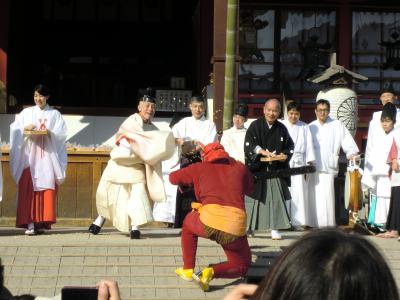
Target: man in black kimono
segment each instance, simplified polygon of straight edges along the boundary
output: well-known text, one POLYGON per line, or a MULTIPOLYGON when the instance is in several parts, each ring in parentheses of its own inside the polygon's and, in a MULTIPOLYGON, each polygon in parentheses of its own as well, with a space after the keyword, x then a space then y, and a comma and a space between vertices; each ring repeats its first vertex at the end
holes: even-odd
POLYGON ((267 172, 271 175, 282 169, 288 169, 290 159, 293 153, 294 144, 285 125, 278 121, 281 110, 280 102, 276 99, 268 99, 264 106, 264 116, 253 122, 248 129, 245 137, 244 148, 246 164, 255 176, 255 191, 252 196, 246 198, 246 206, 248 230, 251 235, 255 229, 271 229, 271 239, 282 239, 279 229, 287 229, 291 227, 290 221, 286 207, 285 200, 290 200, 290 193, 288 187, 290 184, 290 177, 262 178, 260 175, 267 172), (260 161, 260 157, 273 157, 280 154, 286 155, 286 159, 280 161, 264 162, 260 161))

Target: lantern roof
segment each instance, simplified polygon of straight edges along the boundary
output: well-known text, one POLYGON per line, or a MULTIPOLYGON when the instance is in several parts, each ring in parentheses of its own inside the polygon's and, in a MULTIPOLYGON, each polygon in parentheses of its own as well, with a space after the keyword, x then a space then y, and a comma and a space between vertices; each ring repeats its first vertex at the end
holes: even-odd
POLYGON ((368 80, 368 77, 362 75, 354 72, 347 69, 342 66, 336 64, 336 54, 333 54, 331 58, 331 63, 330 67, 320 73, 313 76, 307 79, 307 81, 318 84, 342 85, 345 85, 350 82, 355 83, 359 83, 359 82, 368 80))

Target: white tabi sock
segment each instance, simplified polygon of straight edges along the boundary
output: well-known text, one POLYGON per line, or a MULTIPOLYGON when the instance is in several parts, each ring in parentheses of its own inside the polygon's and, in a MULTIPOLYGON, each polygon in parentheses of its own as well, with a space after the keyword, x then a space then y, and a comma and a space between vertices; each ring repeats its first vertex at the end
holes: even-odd
POLYGON ((93 223, 94 224, 100 227, 102 227, 106 219, 103 217, 99 215, 93 223))
POLYGON ((134 225, 133 224, 131 228, 132 232, 134 230, 138 230, 140 229, 136 226, 134 225))
POLYGON ((34 228, 34 223, 29 223, 27 227, 28 230, 33 230, 34 228))

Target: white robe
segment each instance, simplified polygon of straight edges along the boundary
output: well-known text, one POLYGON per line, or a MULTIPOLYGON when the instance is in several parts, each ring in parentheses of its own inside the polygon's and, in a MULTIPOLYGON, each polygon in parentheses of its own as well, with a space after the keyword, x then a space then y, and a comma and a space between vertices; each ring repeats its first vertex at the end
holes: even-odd
POLYGON ((161 170, 161 161, 167 159, 171 156, 175 142, 171 132, 167 131, 159 131, 156 126, 151 123, 144 123, 142 119, 138 114, 134 114, 124 121, 117 134, 117 137, 126 137, 121 139, 119 144, 114 147, 110 154, 110 159, 102 175, 96 194, 96 204, 99 215, 112 221, 114 227, 123 232, 129 232, 131 225, 139 226, 147 223, 153 221, 152 210, 152 203, 165 201, 165 193, 161 170), (131 144, 124 141, 126 139, 131 139, 131 144))
POLYGON ((10 171, 17 185, 24 169, 30 167, 34 191, 40 191, 50 189, 55 189, 55 185, 61 184, 64 180, 66 175, 67 159, 66 145, 67 129, 66 125, 60 113, 46 105, 46 107, 42 110, 37 106, 27 108, 17 115, 15 120, 10 126, 10 171), (39 136, 27 137, 23 135, 24 128, 29 124, 34 124, 38 130, 43 124, 50 133, 46 136, 39 136))
POLYGON ((174 223, 175 218, 177 189, 176 185, 172 185, 169 181, 169 174, 178 169, 179 169, 179 154, 178 147, 175 147, 173 156, 169 159, 162 162, 162 174, 165 188, 166 198, 166 202, 158 202, 154 203, 153 212, 153 216, 155 221, 171 223, 174 223))
POLYGON ((223 146, 230 156, 243 163, 245 163, 244 150, 244 141, 247 129, 246 127, 245 127, 238 129, 234 126, 224 131, 220 142, 223 146))
POLYGON ((187 117, 178 122, 172 129, 173 134, 175 138, 181 138, 186 141, 193 140, 198 141, 205 145, 214 142, 218 141, 217 133, 215 124, 211 121, 206 119, 204 116, 199 119, 195 119, 192 115, 191 117, 187 117))
MULTIPOLYGON (((169 174, 174 171, 179 169, 180 165, 179 166, 180 154, 177 148, 170 160, 163 162, 162 167, 164 183, 167 198, 165 202, 155 204, 153 210, 153 216, 155 221, 174 223, 175 218, 176 202, 177 187, 169 182, 169 174)), ((173 126, 172 131, 175 138, 183 138, 185 141, 194 140, 198 141, 205 145, 214 142, 218 140, 215 124, 204 117, 204 116, 198 120, 191 116, 183 119, 173 126)))
MULTIPOLYGON (((362 180, 362 184, 367 188, 371 189, 371 193, 375 195, 377 200, 376 204, 374 224, 385 224, 389 210, 391 193, 391 187, 389 175, 389 170, 390 166, 387 162, 388 155, 393 142, 394 134, 395 130, 390 131, 387 135, 382 128, 380 121, 381 111, 379 112, 375 112, 369 126, 367 143, 366 148, 364 170, 362 180)), ((396 123, 398 127, 400 122, 396 123)), ((398 116, 400 117, 398 109, 398 116)))
POLYGON ((317 227, 335 226, 335 207, 334 178, 338 172, 338 160, 341 147, 348 157, 359 152, 359 150, 352 136, 343 124, 339 121, 328 117, 326 124, 321 124, 317 119, 308 125, 311 133, 316 161, 316 172, 310 176, 309 191, 309 200, 310 202, 309 217, 310 226, 317 227))
MULTIPOLYGON (((299 121, 294 125, 286 120, 280 121, 286 126, 294 143, 294 152, 289 164, 291 168, 305 166, 315 161, 315 157, 311 133, 306 123, 299 121)), ((291 221, 293 226, 300 226, 309 225, 308 218, 309 205, 308 200, 308 192, 309 176, 301 175, 291 176, 291 185, 290 190, 292 198, 290 201, 287 201, 288 206, 288 210, 290 213, 291 221)))

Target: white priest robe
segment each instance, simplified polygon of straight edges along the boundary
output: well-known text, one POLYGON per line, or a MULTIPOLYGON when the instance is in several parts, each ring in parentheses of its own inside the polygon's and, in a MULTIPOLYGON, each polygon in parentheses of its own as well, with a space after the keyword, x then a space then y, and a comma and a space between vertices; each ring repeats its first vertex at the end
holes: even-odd
POLYGON ((160 131, 153 123, 144 123, 140 115, 134 113, 121 126, 116 136, 116 145, 110 153, 110 159, 102 175, 96 194, 96 204, 99 215, 112 221, 114 227, 123 232, 129 232, 131 225, 139 226, 149 222, 153 221, 152 210, 152 202, 165 202, 165 193, 161 169, 161 161, 169 158, 173 152, 175 141, 170 131, 160 131))
MULTIPOLYGON (((285 125, 294 143, 294 152, 289 164, 291 168, 306 166, 315 161, 315 157, 311 133, 307 124, 301 121, 299 121, 293 125, 287 120, 280 121, 285 125)), ((308 202, 308 190, 309 176, 301 175, 297 175, 291 176, 291 183, 290 192, 292 197, 291 201, 287 201, 289 214, 290 214, 291 220, 293 226, 302 226, 309 225, 308 218, 309 205, 308 202)))
MULTIPOLYGON (((376 196, 376 206, 374 220, 374 224, 385 224, 389 210, 391 193, 391 187, 389 175, 389 166, 386 161, 393 141, 393 130, 387 134, 384 131, 381 126, 380 118, 382 112, 380 111, 374 113, 373 117, 369 124, 367 143, 366 148, 364 170, 362 180, 362 185, 370 189, 372 194, 376 196)), ((400 122, 396 122, 394 127, 399 128, 400 122)), ((400 117, 400 113, 397 109, 397 117, 400 117)))
POLYGON ((334 177, 338 174, 338 163, 340 147, 345 152, 347 157, 354 154, 357 154, 359 150, 353 138, 345 126, 339 121, 328 117, 326 123, 321 124, 317 119, 308 125, 311 133, 315 156, 316 173, 310 175, 309 190, 309 222, 312 227, 336 226, 335 215, 334 177))
POLYGON ((241 128, 239 129, 234 126, 224 131, 220 142, 223 146, 230 156, 243 163, 245 163, 244 150, 244 141, 247 129, 246 127, 241 128))
MULTIPOLYGON (((154 204, 153 215, 155 221, 174 223, 175 218, 177 186, 171 184, 169 180, 169 174, 180 168, 180 154, 177 146, 170 160, 163 162, 162 167, 165 188, 167 197, 165 202, 154 204)), ((217 136, 216 127, 214 123, 206 119, 204 116, 198 120, 191 116, 183 119, 173 126, 172 131, 174 138, 181 138, 186 141, 193 140, 199 141, 205 145, 218 140, 217 136)))
POLYGON ((166 198, 166 202, 155 202, 153 209, 153 216, 155 221, 170 223, 174 223, 175 218, 176 202, 177 187, 171 184, 169 180, 169 174, 176 170, 178 170, 180 166, 179 155, 179 150, 177 146, 174 147, 174 152, 171 158, 162 162, 162 175, 165 188, 166 198))
POLYGON ((60 113, 47 105, 43 110, 36 106, 27 108, 17 115, 15 120, 10 126, 10 168, 11 174, 17 185, 25 168, 30 168, 34 191, 41 191, 50 189, 54 190, 56 184, 59 185, 64 181, 66 173, 67 161, 66 141, 67 133, 67 127, 60 113), (41 136, 27 137, 23 135, 24 128, 31 124, 35 124, 37 129, 45 127, 49 131, 49 136, 41 136))

